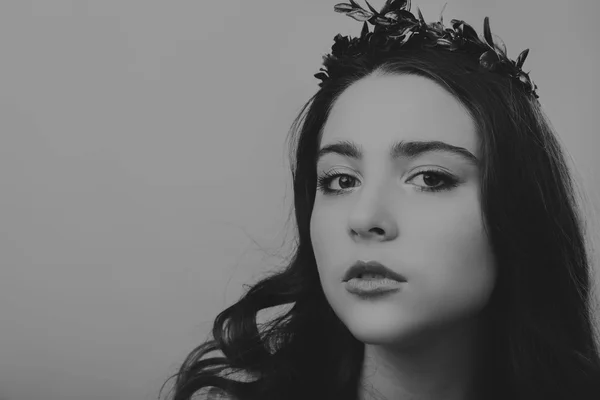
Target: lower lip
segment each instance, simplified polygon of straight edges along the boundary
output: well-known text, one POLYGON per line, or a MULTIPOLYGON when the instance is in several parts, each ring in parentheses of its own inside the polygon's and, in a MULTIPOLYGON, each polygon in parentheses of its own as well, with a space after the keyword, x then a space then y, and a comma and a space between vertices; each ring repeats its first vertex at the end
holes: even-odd
POLYGON ((359 295, 376 295, 384 293, 399 291, 403 283, 398 281, 386 278, 376 279, 369 279, 353 278, 346 282, 345 283, 346 290, 351 293, 359 295))

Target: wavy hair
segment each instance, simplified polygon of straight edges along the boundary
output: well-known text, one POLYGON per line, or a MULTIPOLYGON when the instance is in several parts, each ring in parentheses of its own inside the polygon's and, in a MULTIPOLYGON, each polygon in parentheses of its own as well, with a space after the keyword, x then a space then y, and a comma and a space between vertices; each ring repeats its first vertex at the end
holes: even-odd
POLYGON ((289 133, 297 237, 290 262, 257 282, 236 302, 216 316, 212 330, 213 338, 193 350, 187 357, 177 374, 172 400, 189 400, 203 388, 216 387, 240 400, 299 399, 358 399, 364 344, 355 338, 337 317, 328 303, 321 287, 309 233, 309 226, 316 190, 316 156, 323 127, 336 100, 350 85, 371 74, 413 74, 429 78, 443 87, 467 108, 476 124, 481 146, 480 188, 481 208, 485 228, 498 268, 496 285, 486 308, 489 316, 486 385, 490 392, 488 399, 600 399, 600 359, 596 326, 594 322, 591 245, 586 239, 587 225, 577 201, 577 192, 562 147, 538 101, 525 93, 507 77, 479 70, 476 58, 456 52, 407 48, 387 55, 371 55, 344 60, 343 74, 327 81, 302 108, 289 133), (259 327, 255 318, 261 309, 291 304, 288 311, 259 327), (232 372, 242 372, 254 378, 244 381, 232 378, 232 372), (204 357, 214 351, 222 351, 222 356, 204 357))

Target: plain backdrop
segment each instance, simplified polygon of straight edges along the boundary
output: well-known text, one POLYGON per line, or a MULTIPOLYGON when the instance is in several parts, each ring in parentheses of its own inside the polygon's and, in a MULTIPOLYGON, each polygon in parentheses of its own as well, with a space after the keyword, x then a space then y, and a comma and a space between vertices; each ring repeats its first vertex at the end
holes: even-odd
MULTIPOLYGON (((161 385, 175 372, 187 354, 209 336, 215 315, 234 302, 259 275, 282 264, 293 239, 294 223, 288 220, 293 198, 286 139, 290 125, 304 103, 317 91, 316 74, 337 33, 358 35, 362 24, 332 10, 337 0, 192 0, 1 0, 0 9, 0 400, 157 399, 161 385)), ((600 13, 600 2, 589 0, 451 0, 444 11, 444 22, 463 18, 481 34, 484 16, 490 16, 492 32, 504 39, 511 59, 530 47, 525 67, 539 87, 540 99, 570 157, 575 176, 587 197, 586 212, 593 244, 598 244, 597 204, 600 197, 598 111, 600 87, 596 75, 600 58, 596 18, 600 13)), ((413 12, 419 6, 428 22, 438 19, 444 0, 413 1, 413 12)), ((379 9, 385 0, 374 0, 370 3, 379 9)))

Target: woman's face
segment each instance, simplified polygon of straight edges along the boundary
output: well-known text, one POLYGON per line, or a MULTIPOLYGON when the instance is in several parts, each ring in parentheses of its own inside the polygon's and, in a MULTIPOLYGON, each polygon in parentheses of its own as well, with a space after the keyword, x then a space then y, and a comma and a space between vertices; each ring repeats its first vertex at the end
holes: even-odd
POLYGON ((318 190, 310 223, 310 234, 323 290, 334 311, 357 339, 370 344, 406 344, 476 315, 486 305, 494 285, 496 273, 491 249, 484 231, 480 211, 479 190, 480 186, 477 162, 451 152, 429 151, 409 158, 403 154, 394 159, 389 154, 393 143, 415 141, 438 141, 464 149, 479 159, 476 127, 470 115, 460 102, 433 81, 414 75, 382 75, 365 77, 347 89, 335 103, 323 131, 320 149, 340 141, 350 142, 360 149, 362 157, 354 158, 330 152, 319 158, 316 174, 343 174, 332 179, 318 190), (347 270, 356 260, 377 261, 407 278, 400 291, 375 299, 366 300, 347 291, 342 281, 347 270))

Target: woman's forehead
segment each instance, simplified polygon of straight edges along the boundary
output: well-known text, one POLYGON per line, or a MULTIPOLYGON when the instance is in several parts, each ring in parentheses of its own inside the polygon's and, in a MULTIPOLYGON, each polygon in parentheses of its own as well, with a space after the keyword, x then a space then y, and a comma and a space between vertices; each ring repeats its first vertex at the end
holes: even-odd
POLYGON ((476 125, 470 114, 461 102, 438 84, 429 79, 414 75, 384 75, 364 78, 352 85, 339 96, 332 108, 324 128, 321 143, 338 140, 353 140, 367 146, 383 147, 395 140, 439 140, 463 147, 475 153, 477 140, 476 125))

